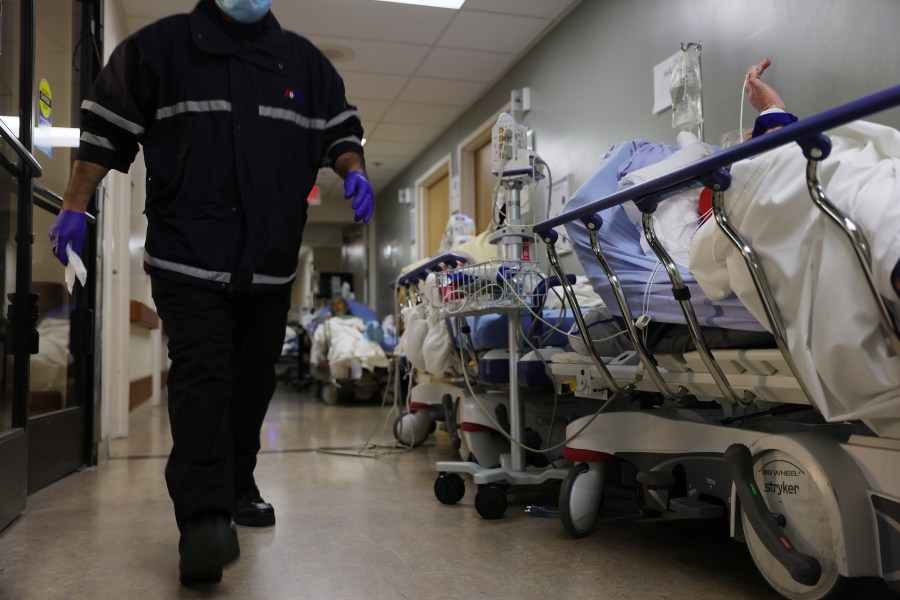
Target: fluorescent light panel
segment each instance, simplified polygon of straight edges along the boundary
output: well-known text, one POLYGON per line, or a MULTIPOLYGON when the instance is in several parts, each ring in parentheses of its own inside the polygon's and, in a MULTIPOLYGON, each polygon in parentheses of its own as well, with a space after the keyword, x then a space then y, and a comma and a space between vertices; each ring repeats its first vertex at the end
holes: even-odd
POLYGON ((377 0, 377 1, 398 3, 405 4, 410 4, 424 6, 445 8, 454 9, 459 9, 464 4, 465 0, 377 0))
MULTIPOLYGON (((35 146, 62 147, 70 147, 75 148, 79 147, 80 136, 81 132, 78 128, 48 127, 35 126, 33 130, 33 142, 35 146)), ((0 120, 16 135, 20 135, 19 127, 20 123, 19 117, 13 116, 0 116, 0 120)))

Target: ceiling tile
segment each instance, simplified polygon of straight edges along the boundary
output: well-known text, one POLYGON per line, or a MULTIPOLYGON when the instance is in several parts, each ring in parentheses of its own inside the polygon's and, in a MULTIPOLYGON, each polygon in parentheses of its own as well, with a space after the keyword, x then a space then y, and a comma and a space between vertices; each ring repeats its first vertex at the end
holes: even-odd
POLYGON ((372 128, 375 123, 382 120, 389 107, 391 106, 391 102, 383 100, 379 100, 361 99, 355 103, 362 117, 364 124, 370 126, 366 128, 372 128))
POLYGON ((417 156, 426 146, 426 141, 406 142, 381 141, 377 139, 369 139, 364 149, 367 157, 393 157, 411 159, 417 156))
POLYGON ((361 99, 390 100, 396 99, 409 78, 405 76, 393 75, 376 75, 368 73, 358 72, 340 71, 347 91, 348 100, 356 105, 361 99))
POLYGON ((311 41, 328 54, 328 47, 338 47, 351 49, 354 57, 334 63, 339 72, 346 71, 352 71, 376 74, 389 74, 410 75, 414 73, 429 50, 429 46, 406 44, 397 44, 320 36, 311 36, 311 41))
POLYGON ((273 12, 282 24, 302 35, 322 35, 399 43, 430 44, 446 27, 457 11, 452 10, 396 4, 366 0, 304 0, 299 2, 282 0, 273 7, 273 12))
POLYGON ((183 0, 153 0, 151 3, 146 0, 120 0, 124 13, 129 16, 142 17, 147 17, 151 20, 155 20, 165 15, 171 15, 190 12, 195 6, 196 2, 186 2, 183 0))
POLYGON ((377 170, 378 172, 383 174, 387 172, 398 172, 407 166, 408 162, 408 158, 379 156, 367 160, 367 168, 371 171, 377 170))
POLYGON ((515 15, 553 19, 564 12, 569 6, 577 4, 579 0, 467 0, 462 8, 466 11, 470 10, 494 12, 515 15))
POLYGON ((429 141, 439 133, 443 128, 439 126, 427 125, 414 125, 389 123, 381 122, 373 132, 372 140, 395 142, 408 142, 429 141))
POLYGON ((397 99, 406 102, 429 103, 438 103, 462 107, 471 104, 484 90, 486 85, 478 83, 417 77, 410 80, 397 99))
POLYGON ((442 128, 450 124, 461 112, 461 107, 444 105, 397 102, 384 114, 382 120, 387 123, 393 123, 427 125, 434 125, 442 128))
POLYGON ((442 47, 512 53, 517 54, 525 50, 534 39, 550 24, 549 20, 536 18, 463 11, 457 16, 439 40, 438 45, 442 47))
POLYGON ((516 55, 445 48, 438 48, 433 49, 417 72, 419 76, 487 83, 494 81, 510 66, 516 55))

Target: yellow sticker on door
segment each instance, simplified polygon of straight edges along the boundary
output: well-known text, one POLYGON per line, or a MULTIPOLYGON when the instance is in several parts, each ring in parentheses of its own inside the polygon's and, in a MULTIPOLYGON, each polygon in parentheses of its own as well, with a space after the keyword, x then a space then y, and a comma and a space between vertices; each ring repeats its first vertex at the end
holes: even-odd
POLYGON ((52 130, 52 98, 50 86, 46 79, 41 79, 39 86, 38 103, 39 103, 38 120, 38 128, 35 134, 34 144, 36 148, 48 156, 52 158, 52 138, 49 132, 52 130))
POLYGON ((41 79, 39 87, 39 105, 41 116, 46 119, 50 119, 52 108, 52 96, 50 86, 46 79, 41 79))

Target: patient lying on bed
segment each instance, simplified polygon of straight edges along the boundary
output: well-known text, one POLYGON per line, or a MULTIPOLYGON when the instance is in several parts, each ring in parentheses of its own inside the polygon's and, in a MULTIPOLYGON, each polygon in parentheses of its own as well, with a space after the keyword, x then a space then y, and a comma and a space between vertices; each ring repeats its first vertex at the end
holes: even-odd
MULTIPOLYGON (((725 195, 725 211, 734 226, 756 251, 785 324, 789 351, 816 406, 828 421, 861 420, 881 436, 900 437, 900 365, 856 259, 844 235, 810 200, 805 177, 807 162, 798 145, 789 144, 732 165, 732 183, 725 195)), ((820 177, 829 199, 858 223, 868 239, 872 255, 872 268, 878 290, 897 316, 900 312, 897 300, 900 247, 897 225, 900 221, 900 131, 867 122, 856 122, 827 132, 833 143, 831 155, 821 165, 820 177)), ((742 256, 711 219, 690 233, 688 264, 691 275, 703 292, 693 303, 708 315, 707 302, 728 304, 736 297, 757 322, 768 328, 768 321, 742 256)), ((685 154, 696 153, 698 146, 689 144, 643 172, 632 172, 636 184, 684 165, 685 154)), ((768 64, 766 60, 748 74, 748 89, 761 89, 759 76, 768 64)), ((680 218, 687 224, 698 218, 701 210, 692 207, 692 212, 680 218)), ((686 162, 702 157, 694 154, 686 162)))

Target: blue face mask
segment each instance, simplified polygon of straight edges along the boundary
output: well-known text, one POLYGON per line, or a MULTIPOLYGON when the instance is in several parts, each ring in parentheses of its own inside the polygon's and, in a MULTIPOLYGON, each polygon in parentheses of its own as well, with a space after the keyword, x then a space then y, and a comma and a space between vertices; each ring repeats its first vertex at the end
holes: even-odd
POLYGON ((227 15, 236 21, 246 24, 257 22, 268 12, 271 4, 271 0, 215 0, 218 7, 227 15))

